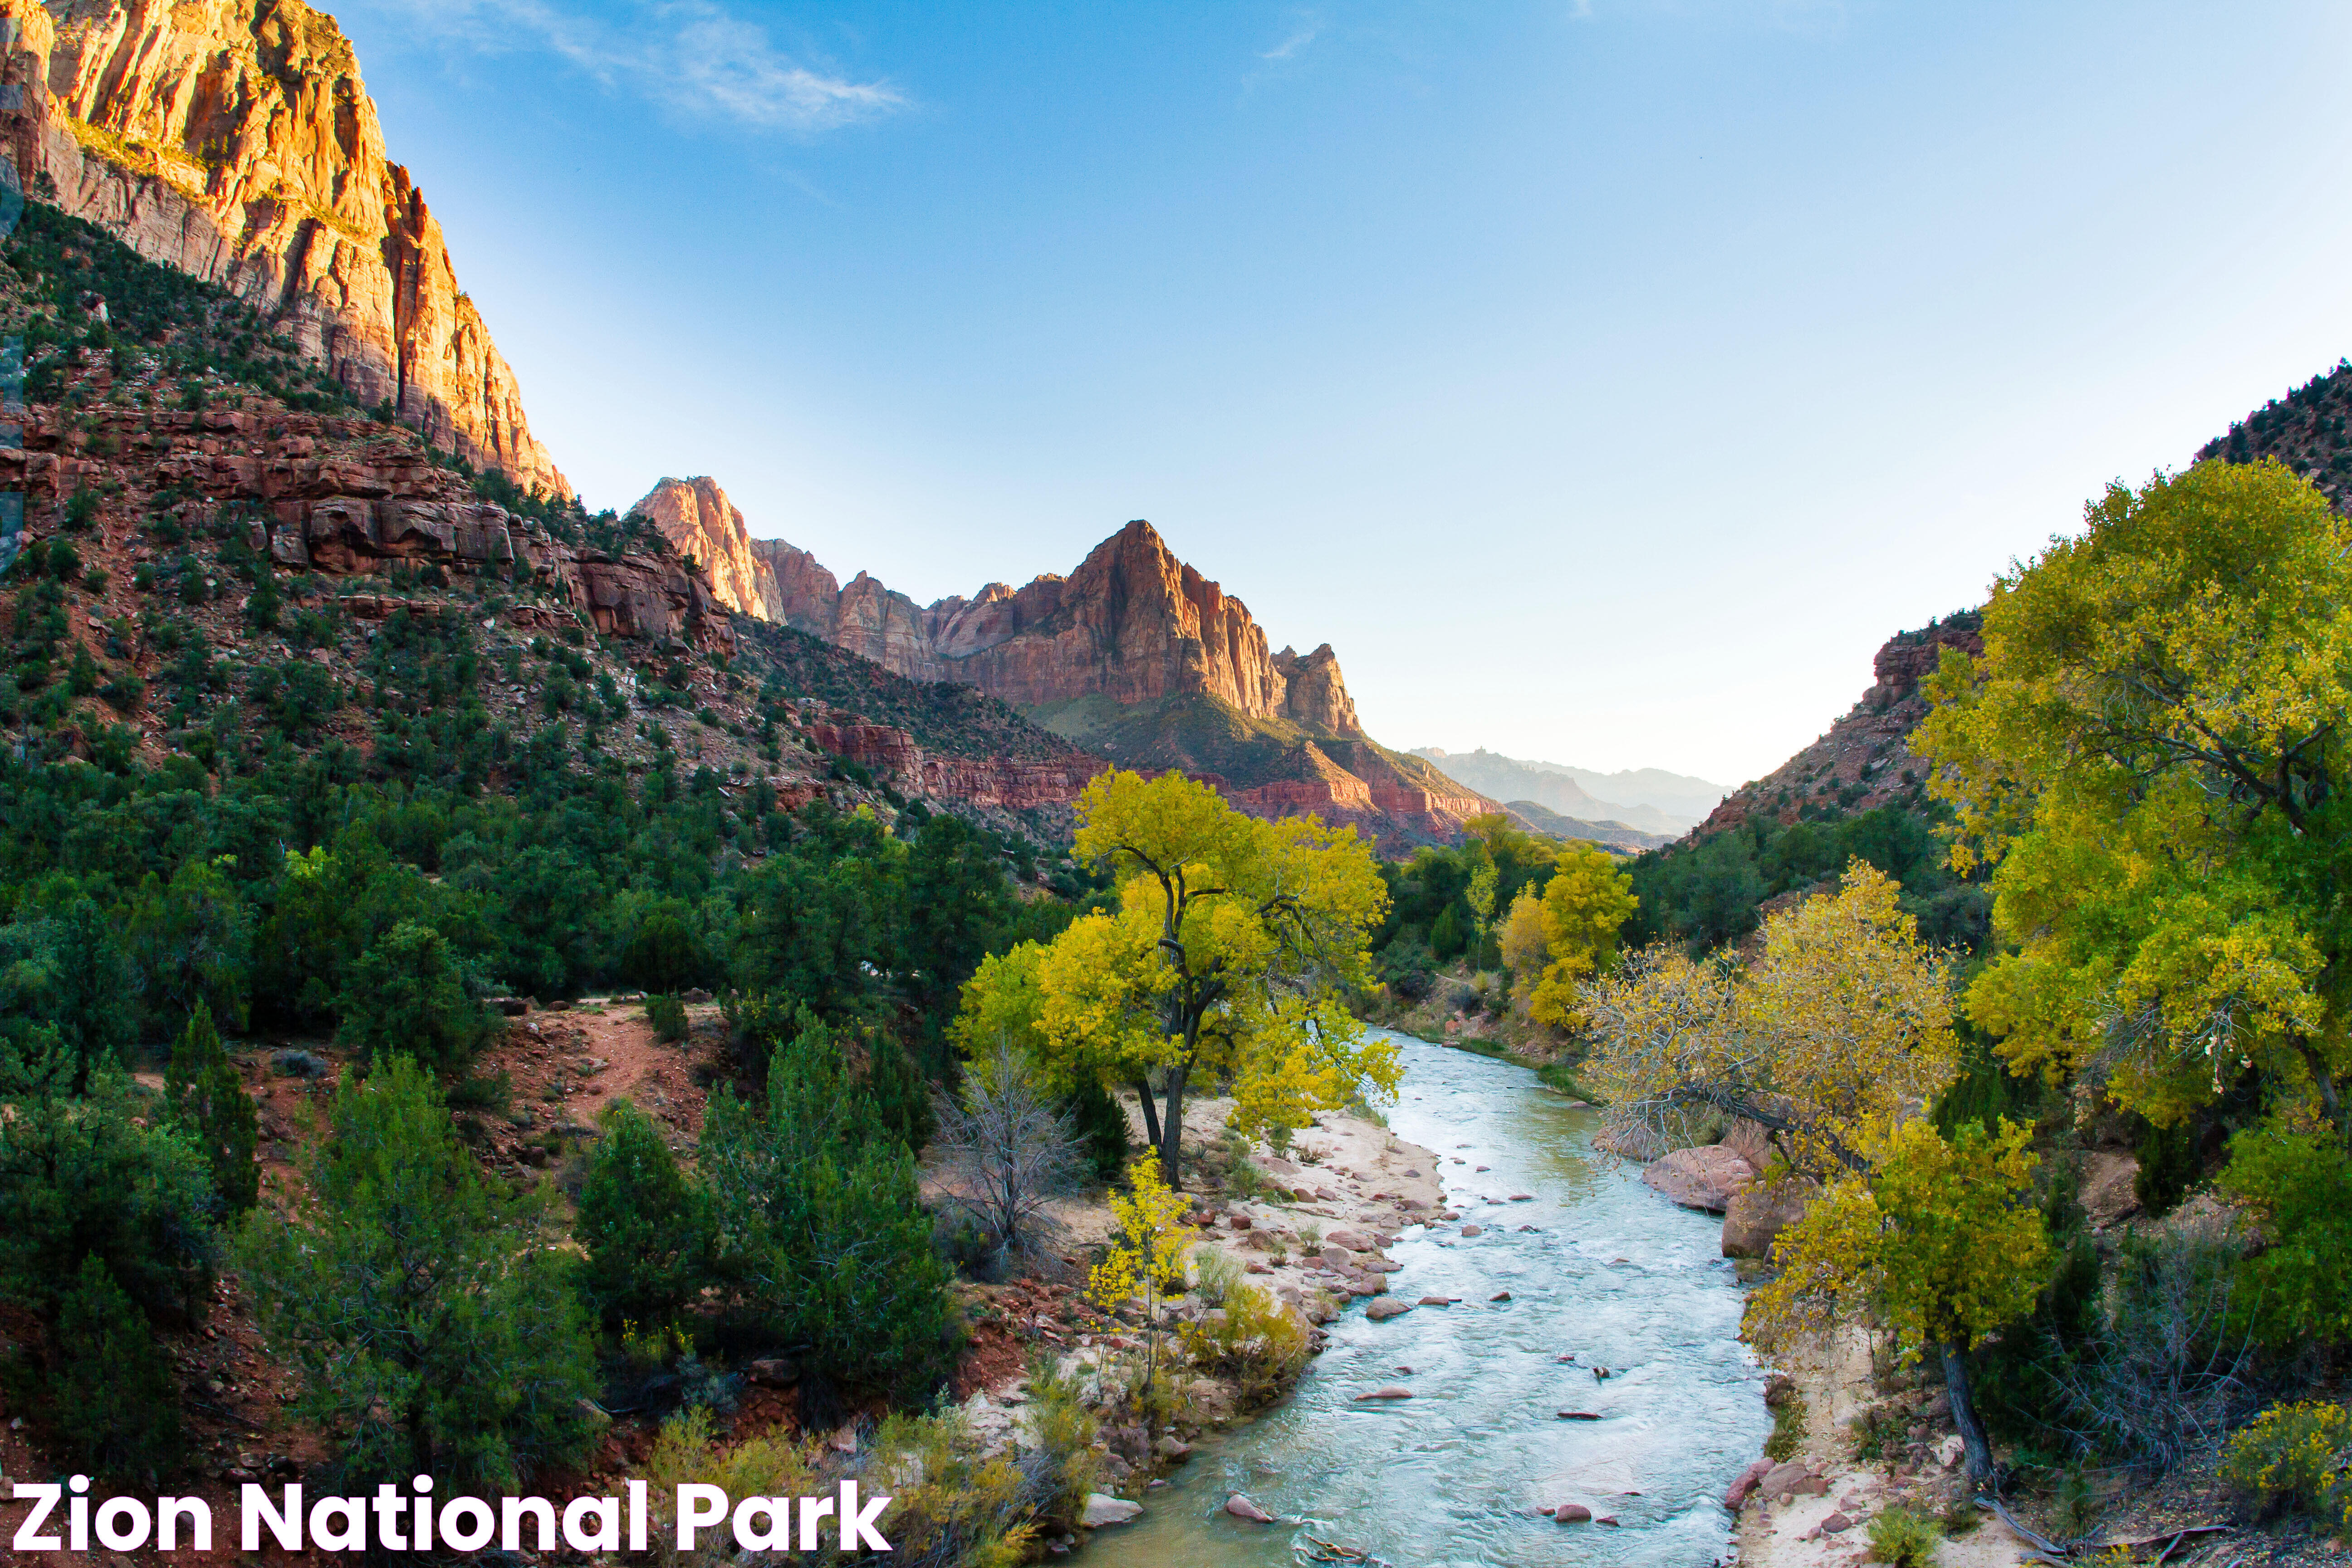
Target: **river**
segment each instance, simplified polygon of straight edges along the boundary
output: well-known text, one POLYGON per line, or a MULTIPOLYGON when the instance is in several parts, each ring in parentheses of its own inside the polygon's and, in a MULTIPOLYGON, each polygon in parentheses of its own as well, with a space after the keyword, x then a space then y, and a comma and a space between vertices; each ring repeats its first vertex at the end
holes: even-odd
POLYGON ((1524 1068, 1396 1035, 1407 1072, 1391 1130, 1437 1153, 1451 1203, 1486 1233, 1464 1239, 1455 1225, 1407 1230, 1390 1255, 1404 1267, 1389 1280, 1399 1297, 1459 1296, 1454 1307, 1423 1307, 1381 1324, 1366 1320, 1360 1301, 1328 1327, 1329 1342, 1289 1398, 1224 1438, 1206 1437, 1132 1524, 1099 1531, 1079 1555, 1085 1568, 1288 1568, 1309 1536, 1366 1551, 1398 1568, 1603 1564, 1615 1568, 1706 1568, 1726 1552, 1730 1519, 1717 1500, 1769 1432, 1759 1371, 1737 1336, 1743 1293, 1719 1248, 1719 1220, 1680 1209, 1591 1150, 1599 1116, 1570 1105, 1524 1068), (1621 1525, 1557 1524, 1528 1510, 1562 1500, 1582 1501, 1621 1525), (1244 1492, 1282 1522, 1255 1526, 1222 1511, 1232 1492, 1244 1492), (1393 1383, 1414 1390, 1411 1401, 1358 1402, 1357 1394, 1393 1383), (1561 1409, 1597 1413, 1599 1421, 1559 1420, 1561 1409), (1487 1204, 1517 1193, 1534 1194, 1533 1202, 1487 1204))

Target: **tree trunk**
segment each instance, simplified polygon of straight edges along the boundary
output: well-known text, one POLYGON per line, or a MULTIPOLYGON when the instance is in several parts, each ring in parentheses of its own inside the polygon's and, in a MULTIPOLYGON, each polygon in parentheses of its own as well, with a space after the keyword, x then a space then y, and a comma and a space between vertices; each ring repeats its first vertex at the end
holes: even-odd
POLYGON ((1182 1099, 1187 1074, 1182 1068, 1169 1069, 1166 1110, 1160 1148, 1162 1178, 1171 1191, 1181 1191, 1181 1150, 1182 1129, 1182 1099))
POLYGON ((1981 1483, 1992 1479, 1993 1463, 1989 1442, 1972 1400, 1963 1348, 1956 1342, 1947 1342, 1939 1345, 1953 1420, 1963 1441, 1968 1472, 1971 1481, 1981 1483))
POLYGON ((1157 1152, 1160 1140, 1160 1126, 1156 1107, 1154 1091, 1146 1076, 1132 1081, 1138 1093, 1147 1137, 1147 1146, 1157 1152))

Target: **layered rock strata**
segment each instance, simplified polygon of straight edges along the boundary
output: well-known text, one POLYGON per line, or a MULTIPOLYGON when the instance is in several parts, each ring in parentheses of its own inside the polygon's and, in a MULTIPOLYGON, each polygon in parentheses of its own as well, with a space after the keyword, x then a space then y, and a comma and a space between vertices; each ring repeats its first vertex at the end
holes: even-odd
POLYGON ((1287 721, 1318 733, 1352 740, 1364 734, 1332 650, 1327 644, 1302 657, 1288 647, 1275 653, 1245 605, 1175 557, 1150 523, 1136 520, 1095 549, 1069 576, 1041 575, 1019 590, 991 583, 973 598, 950 597, 923 607, 862 572, 845 587, 807 552, 779 541, 751 541, 751 552, 765 563, 774 583, 775 617, 914 679, 962 681, 1018 707, 1033 708, 1096 695, 1130 705, 1195 692, 1213 697, 1249 717, 1287 721))
POLYGON ((47 192, 64 211, 102 226, 147 258, 228 288, 368 405, 386 402, 431 441, 531 489, 568 495, 568 485, 527 423, 516 378, 457 279, 441 229, 406 169, 391 162, 352 48, 331 17, 290 0, 0 0, 0 31, 7 37, 0 103, 0 142, 27 187, 47 192))
POLYGON ((646 519, 681 557, 691 560, 703 569, 719 603, 736 613, 769 621, 782 620, 774 570, 755 550, 742 514, 712 478, 698 477, 686 479, 664 478, 629 510, 646 519))

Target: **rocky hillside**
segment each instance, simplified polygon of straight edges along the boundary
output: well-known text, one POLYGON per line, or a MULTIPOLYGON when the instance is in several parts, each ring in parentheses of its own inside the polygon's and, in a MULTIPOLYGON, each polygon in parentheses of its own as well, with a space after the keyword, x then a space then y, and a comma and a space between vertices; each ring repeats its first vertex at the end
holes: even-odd
POLYGON ((1919 690, 1920 679, 1936 668, 1946 647, 1957 647, 1972 656, 1981 652, 1979 611, 1955 613, 1917 630, 1900 633, 1883 645, 1874 658, 1874 681, 1853 708, 1819 739, 1765 778, 1748 783, 1727 796, 1695 832, 1702 837, 1762 816, 1783 824, 1830 811, 1856 815, 1886 805, 1917 805, 1927 768, 1909 749, 1908 737, 1928 710, 1927 700, 1919 690))
POLYGON ((2231 426, 2228 434, 2206 444, 2197 454, 2198 459, 2249 462, 2270 457, 2282 460, 2327 495, 2343 510, 2352 489, 2352 439, 2347 439, 2347 422, 2352 416, 2352 362, 2339 360, 2338 364, 2231 426))
POLYGON ((1564 816, 1539 802, 1521 799, 1506 802, 1504 810, 1517 825, 1530 832, 1565 840, 1578 840, 1599 844, 1615 853, 1628 854, 1664 846, 1673 841, 1672 835, 1641 830, 1615 819, 1592 820, 1564 816))
POLYGON ((11 90, 0 94, 0 139, 28 189, 116 234, 142 256, 229 289, 368 409, 385 405, 428 440, 530 489, 568 494, 566 482, 528 426, 516 378, 457 278, 439 226, 407 170, 391 162, 352 48, 331 17, 290 0, 0 0, 10 42, 0 71, 11 90))
POLYGON ((630 533, 567 504, 498 502, 511 489, 320 386, 293 344, 226 292, 142 259, 102 230, 35 202, 0 254, 0 313, 26 324, 29 366, 22 447, 0 450, 0 488, 24 493, 28 542, 7 584, 21 587, 10 625, 26 709, 9 713, 78 755, 146 759, 283 742, 350 745, 366 768, 399 770, 403 735, 459 727, 478 698, 485 767, 528 733, 639 769, 680 755, 787 804, 831 795, 845 805, 927 798, 1001 829, 1050 841, 1066 832, 1068 803, 1103 764, 980 693, 914 683, 805 637, 729 614, 699 563, 692 569, 657 533, 630 533), (79 306, 96 283, 114 291, 109 321, 79 306), (393 647, 429 652, 421 666, 383 656, 393 647))

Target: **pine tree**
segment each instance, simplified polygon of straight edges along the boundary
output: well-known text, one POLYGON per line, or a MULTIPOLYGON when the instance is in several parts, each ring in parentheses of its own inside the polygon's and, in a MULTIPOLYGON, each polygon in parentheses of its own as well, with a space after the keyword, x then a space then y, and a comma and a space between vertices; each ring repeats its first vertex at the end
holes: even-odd
POLYGON ((257 1138, 256 1111, 225 1051, 207 1004, 199 1001, 173 1052, 166 1078, 167 1100, 176 1121, 199 1144, 208 1163, 215 1189, 233 1213, 249 1209, 257 1198, 258 1168, 253 1160, 257 1138))
POLYGON ((709 1282, 716 1238, 708 1195, 683 1174, 654 1121, 625 1100, 616 1100, 605 1114, 603 1138, 589 1164, 579 1200, 574 1238, 587 1250, 577 1277, 592 1309, 607 1323, 631 1320, 654 1326, 668 1321, 709 1282))
POLYGON ((163 1357, 144 1318, 97 1255, 85 1257, 76 1284, 62 1300, 53 1337, 53 1365, 48 1380, 51 1410, 75 1461, 106 1475, 152 1478, 173 1463, 181 1447, 177 1394, 163 1357))

